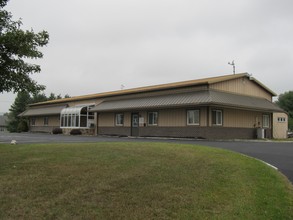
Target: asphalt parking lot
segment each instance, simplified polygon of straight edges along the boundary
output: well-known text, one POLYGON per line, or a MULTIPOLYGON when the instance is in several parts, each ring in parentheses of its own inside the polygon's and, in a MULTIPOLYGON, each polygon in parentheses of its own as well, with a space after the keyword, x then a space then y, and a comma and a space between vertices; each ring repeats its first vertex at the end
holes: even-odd
POLYGON ((70 143, 77 142, 134 142, 132 141, 141 142, 162 142, 181 143, 199 145, 208 146, 226 149, 238 152, 264 161, 274 166, 285 175, 287 176, 289 180, 293 183, 293 142, 284 142, 262 141, 214 141, 202 140, 180 139, 151 138, 121 138, 117 137, 91 136, 75 136, 57 135, 37 133, 12 133, 0 132, 0 143, 9 143, 14 139, 18 144, 27 143, 51 143, 66 142, 70 143))

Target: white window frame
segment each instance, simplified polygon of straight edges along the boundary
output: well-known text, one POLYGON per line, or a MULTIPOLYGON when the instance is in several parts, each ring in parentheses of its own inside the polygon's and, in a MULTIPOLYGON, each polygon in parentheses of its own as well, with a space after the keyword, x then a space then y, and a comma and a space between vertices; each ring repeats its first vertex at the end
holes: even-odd
POLYGON ((91 104, 89 105, 78 105, 71 107, 65 108, 61 111, 60 118, 60 127, 63 128, 78 128, 89 129, 90 127, 90 125, 89 120, 93 120, 94 118, 94 113, 88 111, 93 106, 95 105, 91 104), (81 126, 82 123, 85 118, 85 126, 81 126))
POLYGON ((148 112, 148 125, 153 126, 157 126, 158 124, 158 112, 152 111, 153 112, 148 112))
POLYGON ((115 115, 115 125, 118 126, 124 126, 124 114, 123 113, 119 113, 115 115))
POLYGON ((223 126, 223 110, 215 109, 213 110, 212 111, 212 125, 215 126, 223 126), (215 112, 215 118, 216 116, 215 121, 216 122, 215 124, 213 118, 214 114, 215 112))
POLYGON ((194 110, 187 110, 187 125, 199 125, 200 123, 200 110, 196 109, 192 109, 194 110), (191 123, 189 119, 191 119, 192 122, 191 123))
POLYGON ((264 114, 263 117, 263 128, 270 128, 270 116, 268 114, 264 114))

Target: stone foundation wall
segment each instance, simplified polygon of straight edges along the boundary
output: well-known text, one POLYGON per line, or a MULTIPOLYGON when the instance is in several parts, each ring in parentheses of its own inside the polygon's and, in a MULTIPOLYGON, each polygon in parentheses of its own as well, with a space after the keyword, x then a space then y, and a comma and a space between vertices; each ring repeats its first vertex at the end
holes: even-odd
MULTIPOLYGON (((83 136, 84 135, 94 135, 95 133, 94 134, 95 130, 93 129, 85 129, 77 128, 77 130, 80 130, 83 136)), ((74 130, 71 128, 64 128, 62 129, 63 133, 63 134, 68 135, 70 135, 71 130, 74 130)))

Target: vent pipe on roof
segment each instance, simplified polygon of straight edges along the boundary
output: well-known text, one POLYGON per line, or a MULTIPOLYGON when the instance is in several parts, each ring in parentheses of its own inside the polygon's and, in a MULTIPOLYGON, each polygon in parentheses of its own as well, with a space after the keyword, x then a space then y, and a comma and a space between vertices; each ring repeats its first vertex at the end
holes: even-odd
POLYGON ((234 60, 230 63, 229 61, 228 64, 233 66, 233 73, 235 76, 235 65, 234 60))

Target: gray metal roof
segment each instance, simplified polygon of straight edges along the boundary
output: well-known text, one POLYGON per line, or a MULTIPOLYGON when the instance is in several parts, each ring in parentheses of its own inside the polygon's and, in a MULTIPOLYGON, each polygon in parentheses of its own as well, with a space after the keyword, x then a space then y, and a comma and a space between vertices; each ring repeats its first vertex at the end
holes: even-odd
POLYGON ((105 101, 90 110, 99 112, 104 111, 113 111, 126 110, 159 108, 174 107, 190 106, 199 105, 218 105, 232 107, 260 110, 275 112, 283 112, 283 110, 268 100, 260 98, 229 93, 211 90, 201 91, 188 93, 174 94, 149 97, 138 98, 112 101, 105 101))
POLYGON ((64 105, 60 106, 44 107, 34 108, 30 108, 23 112, 24 113, 19 114, 19 116, 31 116, 48 115, 56 115, 60 114, 62 109, 67 107, 65 106, 67 105, 64 105))

